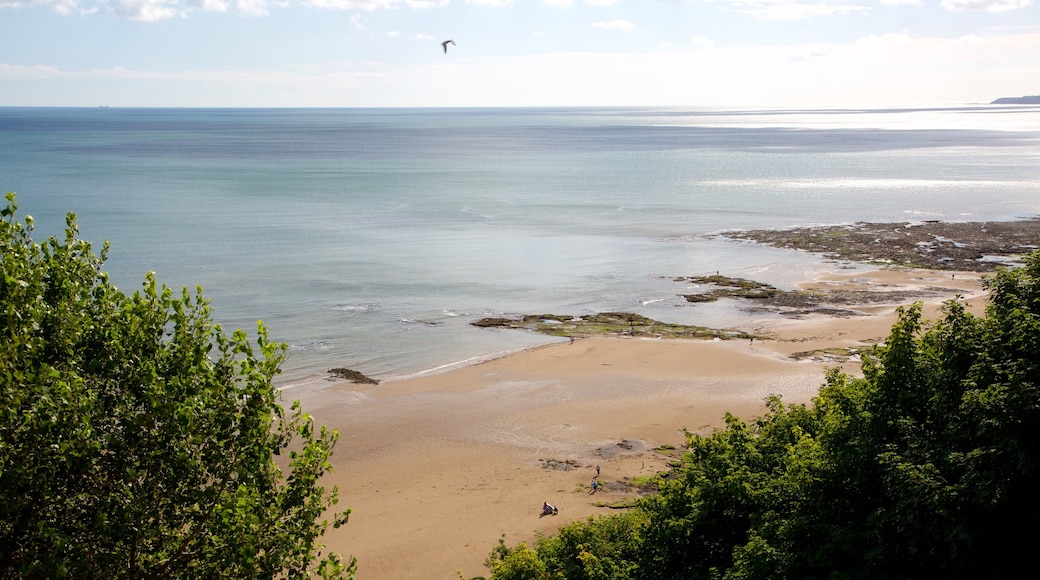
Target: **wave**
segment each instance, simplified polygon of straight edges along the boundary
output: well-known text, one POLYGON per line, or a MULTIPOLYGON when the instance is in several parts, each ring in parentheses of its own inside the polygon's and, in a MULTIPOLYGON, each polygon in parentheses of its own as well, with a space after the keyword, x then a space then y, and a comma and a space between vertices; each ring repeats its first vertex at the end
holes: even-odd
POLYGON ((758 178, 738 178, 736 179, 725 179, 703 180, 700 184, 725 187, 760 188, 798 190, 819 188, 838 189, 900 190, 905 189, 936 189, 954 186, 977 188, 991 188, 1001 186, 1020 186, 1018 182, 994 180, 960 180, 938 179, 888 178, 830 178, 808 179, 758 178))
POLYGON ((380 304, 376 302, 370 303, 344 303, 334 304, 328 308, 337 311, 350 312, 372 311, 379 308, 380 304))
POLYGON ((335 348, 335 346, 332 342, 326 341, 312 341, 314 342, 300 343, 291 343, 288 347, 290 351, 315 351, 326 350, 335 348))
POLYGON ((417 319, 402 318, 397 321, 406 324, 410 324, 436 326, 442 323, 438 321, 434 321, 417 319))

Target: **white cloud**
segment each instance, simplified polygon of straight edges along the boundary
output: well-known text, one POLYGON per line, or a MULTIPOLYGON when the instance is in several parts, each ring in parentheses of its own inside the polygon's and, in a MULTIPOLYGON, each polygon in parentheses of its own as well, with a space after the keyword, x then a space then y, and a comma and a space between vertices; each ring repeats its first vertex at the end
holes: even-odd
POLYGON ((691 39, 692 45, 698 48, 709 48, 715 45, 715 42, 711 39, 707 37, 703 36, 696 36, 691 39))
POLYGON ((622 19, 617 19, 610 21, 605 21, 593 22, 591 26, 595 28, 619 30, 629 30, 635 27, 630 21, 622 19))
POLYGON ((864 36, 853 42, 808 44, 794 46, 764 45, 735 48, 726 46, 635 54, 599 53, 556 53, 398 66, 375 62, 353 62, 267 70, 179 70, 175 72, 116 69, 77 71, 0 64, 0 82, 5 88, 7 102, 55 106, 102 102, 114 106, 407 106, 676 105, 800 107, 819 106, 882 106, 987 102, 998 96, 1029 94, 1021 80, 1040 78, 1040 61, 1027 55, 1040 54, 1040 30, 1008 34, 953 38, 919 37, 904 33, 864 36), (428 91, 428 86, 451 86, 452 91, 428 91), (40 98, 39 87, 52 87, 40 98), (1009 60, 1008 54, 1024 56, 1009 60))
POLYGON ((617 0, 584 0, 584 4, 592 6, 600 6, 604 7, 616 5, 617 0))
POLYGON ((405 33, 395 30, 389 30, 378 35, 382 38, 394 40, 395 39, 405 39, 423 41, 430 41, 435 40, 435 37, 429 34, 419 33, 405 33))
POLYGON ((747 14, 762 20, 797 20, 815 17, 866 13, 872 10, 870 6, 852 3, 847 0, 821 0, 814 2, 805 2, 797 0, 719 0, 738 12, 747 14))
MULTIPOLYGON (((185 17, 195 12, 229 12, 234 5, 234 12, 248 16, 265 16, 269 14, 268 0, 0 0, 0 9, 33 6, 43 7, 62 15, 74 13, 86 14, 106 12, 128 19, 148 22, 185 17)), ((286 7, 296 5, 322 9, 375 11, 373 10, 405 8, 417 9, 438 7, 450 4, 449 0, 270 0, 275 6, 286 7)), ((473 3, 504 5, 512 0, 468 0, 473 3)))
POLYGON ((956 42, 961 45, 980 45, 986 42, 985 38, 977 35, 972 34, 964 36, 958 38, 956 42))
POLYGON ((239 13, 250 16, 265 16, 269 14, 267 4, 265 0, 235 0, 236 7, 239 13))
POLYGON ((48 8, 59 14, 69 14, 77 9, 78 0, 0 0, 0 8, 21 8, 27 6, 39 6, 48 8))
POLYGON ((19 79, 52 78, 61 74, 60 70, 54 67, 42 65, 29 66, 15 65, 0 63, 0 78, 13 79, 19 79))
POLYGON ((1032 0, 942 0, 941 5, 945 8, 955 11, 979 11, 998 12, 1014 10, 1024 8, 1032 5, 1032 0))
POLYGON ((192 7, 180 6, 173 0, 109 0, 107 4, 112 12, 117 15, 129 19, 149 22, 163 20, 185 15, 192 11, 192 7))
POLYGON ((381 9, 410 8, 430 8, 448 5, 449 0, 299 0, 300 5, 318 8, 331 9, 363 10, 372 11, 381 9))

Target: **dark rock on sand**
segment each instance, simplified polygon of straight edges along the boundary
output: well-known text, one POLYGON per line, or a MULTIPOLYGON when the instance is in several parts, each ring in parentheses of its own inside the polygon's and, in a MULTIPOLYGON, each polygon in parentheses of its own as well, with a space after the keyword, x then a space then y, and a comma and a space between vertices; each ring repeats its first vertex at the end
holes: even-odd
POLYGON ((716 286, 715 288, 703 293, 681 295, 689 302, 712 302, 724 297, 735 297, 753 299, 764 299, 773 297, 778 293, 778 289, 768 284, 742 278, 735 278, 718 275, 712 276, 694 276, 675 279, 677 281, 716 286))
POLYGON ((336 378, 345 379, 356 384, 379 384, 379 381, 371 378, 355 370, 344 368, 335 368, 327 370, 329 374, 336 378))
POLYGON ((778 247, 820 253, 832 258, 851 261, 944 270, 984 272, 993 271, 1036 249, 1040 238, 1040 217, 1031 219, 1003 222, 951 222, 929 221, 918 223, 858 223, 850 225, 796 228, 784 230, 757 230, 724 232, 721 236, 736 239, 749 240, 778 247))

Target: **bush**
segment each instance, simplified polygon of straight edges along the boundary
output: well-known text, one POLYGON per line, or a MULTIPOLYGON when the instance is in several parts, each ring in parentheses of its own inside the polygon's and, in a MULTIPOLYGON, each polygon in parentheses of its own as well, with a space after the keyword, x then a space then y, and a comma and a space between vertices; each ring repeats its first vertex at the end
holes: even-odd
POLYGON ((352 577, 355 563, 324 552, 320 539, 328 527, 345 524, 349 511, 328 511, 337 501, 337 489, 325 490, 317 481, 327 470, 337 434, 315 426, 296 404, 284 410, 271 383, 285 355, 285 345, 270 342, 261 323, 254 348, 241 330, 228 337, 214 322, 200 289, 175 294, 148 274, 141 290, 128 297, 111 284, 102 269, 108 246, 97 256, 88 242, 78 239, 75 215, 68 215, 64 241, 32 242, 32 217, 16 222, 15 195, 9 194, 0 215, 0 427, 0 577, 77 578, 308 578, 312 572, 328 577, 352 577))

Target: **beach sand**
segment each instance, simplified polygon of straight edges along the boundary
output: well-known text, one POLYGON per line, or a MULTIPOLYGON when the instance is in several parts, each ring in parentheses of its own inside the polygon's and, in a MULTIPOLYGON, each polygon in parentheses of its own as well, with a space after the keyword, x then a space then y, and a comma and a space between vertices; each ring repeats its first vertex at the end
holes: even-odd
MULTIPOLYGON (((895 320, 895 304, 875 304, 854 308, 865 315, 839 318, 813 314, 797 319, 763 318, 742 329, 769 339, 716 341, 593 337, 541 347, 444 373, 372 386, 319 378, 285 389, 285 400, 298 399, 318 423, 340 430, 332 471, 322 482, 340 487, 340 507, 352 508, 349 524, 325 536, 329 549, 358 558, 358 579, 452 579, 489 574, 482 563, 501 536, 509 546, 550 533, 568 522, 615 511, 609 507, 634 493, 618 483, 666 470, 669 457, 654 450, 662 445, 683 446, 685 429, 705 435, 721 425, 727 411, 747 420, 764 413, 763 398, 777 393, 788 403, 808 403, 817 392, 827 369, 840 366, 851 374, 859 374, 859 362, 790 358, 790 354, 826 348, 864 346, 884 340, 895 320), (539 517, 543 500, 559 506, 559 515, 539 517), (597 464, 605 487, 590 495, 597 464)), ((947 295, 926 299, 925 318, 935 319, 940 300, 960 293, 977 313, 985 302, 977 274, 903 270, 883 270, 867 273, 822 272, 806 289, 857 288, 882 292, 895 289, 943 287, 947 295)))

